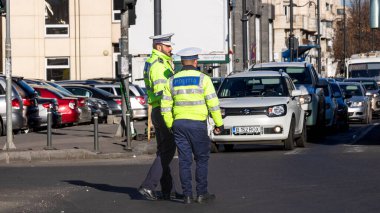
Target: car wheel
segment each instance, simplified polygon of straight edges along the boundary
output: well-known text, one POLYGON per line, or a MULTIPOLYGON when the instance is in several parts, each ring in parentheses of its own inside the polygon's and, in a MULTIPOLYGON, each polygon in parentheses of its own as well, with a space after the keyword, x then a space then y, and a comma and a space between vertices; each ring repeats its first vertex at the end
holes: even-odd
POLYGON ((218 146, 215 142, 211 142, 211 146, 210 151, 212 153, 218 153, 219 152, 218 147, 218 146))
POLYGON ((287 150, 293 150, 294 148, 294 131, 295 127, 293 126, 295 126, 294 122, 295 124, 294 118, 292 118, 289 130, 288 138, 285 140, 284 141, 284 149, 287 150))
POLYGON ((224 144, 224 147, 225 151, 229 152, 233 151, 234 147, 234 144, 224 144))
POLYGON ((302 132, 300 136, 296 141, 297 148, 298 147, 305 147, 305 145, 307 141, 307 134, 306 123, 306 119, 303 123, 303 128, 302 132))

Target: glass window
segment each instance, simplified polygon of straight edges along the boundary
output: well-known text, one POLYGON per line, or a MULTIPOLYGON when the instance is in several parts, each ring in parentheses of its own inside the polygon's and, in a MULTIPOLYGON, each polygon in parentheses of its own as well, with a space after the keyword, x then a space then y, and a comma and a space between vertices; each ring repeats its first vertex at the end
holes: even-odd
POLYGON ((67 87, 66 89, 70 91, 72 94, 81 96, 92 97, 92 92, 86 89, 80 88, 73 88, 67 87))
POLYGON ((46 36, 53 37, 57 37, 68 36, 69 34, 69 0, 45 0, 45 18, 46 36))
POLYGON ((70 78, 70 73, 69 58, 46 58, 46 79, 49 81, 53 80, 57 81, 62 80, 69 80, 70 78))
POLYGON ((283 71, 287 73, 291 78, 293 80, 294 84, 312 84, 312 78, 310 73, 311 73, 307 68, 303 67, 260 67, 251 69, 252 71, 259 70, 264 70, 279 71, 283 71))
POLYGON ((112 20, 114 22, 120 22, 121 18, 121 12, 123 1, 117 0, 113 0, 113 8, 112 15, 113 13, 112 20))
POLYGON ((226 78, 221 85, 218 92, 218 97, 221 98, 246 97, 265 97, 282 96, 286 96, 287 92, 287 87, 285 82, 279 77, 244 77, 240 78, 226 78))
POLYGON ((6 92, 2 86, 0 84, 0 95, 5 95, 6 93, 6 92))
POLYGON ((340 85, 341 88, 345 93, 346 94, 353 96, 363 96, 362 90, 361 90, 359 86, 355 85, 340 85))

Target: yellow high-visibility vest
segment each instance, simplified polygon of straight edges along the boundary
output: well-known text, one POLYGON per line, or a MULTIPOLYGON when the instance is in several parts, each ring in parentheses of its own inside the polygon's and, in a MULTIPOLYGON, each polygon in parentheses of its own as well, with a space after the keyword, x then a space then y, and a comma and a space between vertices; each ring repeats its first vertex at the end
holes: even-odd
POLYGON ((153 49, 151 57, 145 62, 144 71, 144 80, 145 86, 147 90, 148 99, 148 103, 154 108, 160 106, 160 102, 162 97, 163 90, 168 78, 170 78, 174 73, 171 63, 172 58, 157 50, 153 49))
POLYGON ((163 97, 161 101, 161 112, 168 128, 171 128, 174 120, 181 119, 185 119, 205 121, 210 113, 217 127, 222 126, 223 122, 219 105, 219 101, 210 77, 200 72, 193 67, 186 66, 183 70, 177 73, 172 77, 168 81, 164 88, 163 97))

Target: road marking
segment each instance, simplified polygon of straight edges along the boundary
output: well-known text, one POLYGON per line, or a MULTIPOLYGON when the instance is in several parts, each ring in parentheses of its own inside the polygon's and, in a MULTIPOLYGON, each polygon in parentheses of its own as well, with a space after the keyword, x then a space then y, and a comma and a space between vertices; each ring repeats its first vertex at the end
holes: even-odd
POLYGON ((305 154, 308 149, 309 148, 298 148, 291 151, 285 152, 284 155, 294 155, 305 154))

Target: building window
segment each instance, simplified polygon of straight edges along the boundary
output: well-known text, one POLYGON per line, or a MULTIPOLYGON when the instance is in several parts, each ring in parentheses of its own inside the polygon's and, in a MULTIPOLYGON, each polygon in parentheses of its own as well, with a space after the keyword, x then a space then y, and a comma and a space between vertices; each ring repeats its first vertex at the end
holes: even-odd
POLYGON ((120 22, 121 18, 121 12, 123 1, 117 0, 113 0, 113 4, 112 19, 113 22, 120 22))
POLYGON ((70 80, 70 71, 69 58, 67 57, 63 57, 61 58, 46 58, 46 78, 48 81, 53 80, 70 80))
POLYGON ((46 27, 45 35, 48 37, 68 37, 69 35, 69 0, 45 0, 45 29, 46 27))

